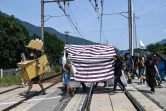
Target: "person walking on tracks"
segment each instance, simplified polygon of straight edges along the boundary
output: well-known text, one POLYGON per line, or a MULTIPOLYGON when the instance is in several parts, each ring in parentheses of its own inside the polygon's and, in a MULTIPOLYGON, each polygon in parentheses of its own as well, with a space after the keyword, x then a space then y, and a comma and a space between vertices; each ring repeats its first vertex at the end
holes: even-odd
POLYGON ((144 74, 145 68, 144 61, 145 63, 144 59, 144 56, 143 55, 139 57, 138 67, 139 71, 138 69, 140 77, 140 84, 144 83, 142 84, 144 84, 145 82, 145 78, 144 74))
POLYGON ((122 74, 122 70, 126 69, 125 68, 125 65, 124 67, 122 60, 118 57, 120 56, 115 55, 114 57, 115 63, 114 74, 115 78, 114 83, 114 87, 112 93, 113 94, 114 94, 116 90, 117 85, 118 81, 119 83, 123 88, 123 91, 126 91, 125 85, 123 84, 120 78, 122 74))
POLYGON ((72 89, 69 83, 70 83, 70 79, 72 72, 72 67, 70 59, 68 57, 68 53, 67 50, 64 56, 66 57, 66 63, 63 67, 64 79, 64 83, 66 88, 66 92, 67 91, 65 96, 64 97, 64 98, 68 98, 69 97, 69 93, 71 90, 72 94, 73 97, 74 93, 74 89, 73 91, 72 89))
MULTIPOLYGON (((28 97, 29 94, 31 89, 32 89, 33 84, 36 82, 38 83, 42 90, 42 95, 46 95, 46 93, 42 83, 40 80, 40 79, 39 75, 31 79, 30 83, 29 81, 29 86, 27 92, 26 92, 21 95, 28 97)), ((40 67, 40 64, 37 58, 36 51, 37 50, 32 50, 32 53, 31 51, 30 56, 34 59, 36 59, 36 67, 40 67)))
POLYGON ((145 60, 146 72, 146 79, 147 83, 151 89, 150 88, 150 92, 153 94, 155 93, 155 89, 156 81, 155 79, 156 75, 156 72, 159 77, 161 81, 161 79, 157 68, 157 61, 158 63, 157 58, 153 57, 153 54, 149 52, 147 52, 146 57, 148 59, 145 60))
POLYGON ((134 69, 134 62, 131 56, 127 53, 125 55, 126 66, 127 64, 126 68, 126 72, 128 77, 128 84, 131 84, 132 83, 132 79, 131 76, 132 72, 134 69))

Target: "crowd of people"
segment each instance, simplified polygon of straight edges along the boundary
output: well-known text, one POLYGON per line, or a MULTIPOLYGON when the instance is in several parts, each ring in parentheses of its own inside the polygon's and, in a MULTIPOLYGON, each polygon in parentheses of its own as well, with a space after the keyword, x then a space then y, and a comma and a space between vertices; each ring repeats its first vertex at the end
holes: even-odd
MULTIPOLYGON (((155 87, 161 87, 162 80, 166 82, 165 76, 166 70, 166 61, 162 58, 154 53, 154 54, 149 52, 143 53, 145 52, 141 52, 139 56, 130 56, 130 54, 128 53, 124 54, 124 56, 120 56, 116 55, 114 57, 115 64, 114 65, 114 86, 112 91, 110 91, 114 94, 116 90, 117 84, 118 83, 122 86, 124 93, 126 90, 125 86, 123 83, 120 78, 124 71, 124 73, 127 77, 127 83, 130 84, 132 83, 132 79, 135 79, 136 75, 140 81, 140 84, 145 84, 146 81, 147 83, 151 89, 150 90, 151 93, 155 93, 155 87)), ((64 86, 64 90, 66 90, 66 93, 64 97, 65 98, 69 97, 74 95, 74 90, 70 85, 70 79, 73 73, 72 70, 72 63, 68 56, 68 52, 66 51, 64 54, 64 50, 61 55, 62 55, 60 59, 59 58, 59 63, 62 67, 62 83, 64 86), (63 63, 64 55, 66 59, 66 61, 65 66, 63 63)), ((23 95, 28 95, 31 89, 34 82, 37 82, 40 86, 42 90, 42 94, 46 94, 46 93, 41 82, 39 78, 39 76, 37 76, 29 81, 25 80, 25 82, 21 77, 22 82, 21 87, 29 86, 28 89, 23 95)), ((32 50, 31 54, 30 52, 30 56, 34 59, 36 59, 36 67, 40 67, 38 61, 37 56, 35 50, 32 50)), ((86 92, 86 88, 87 90, 85 83, 81 82, 80 84, 82 85, 83 91, 84 92, 86 92)), ((21 61, 24 61, 25 57, 24 58, 22 54, 21 56, 21 61)), ((102 87, 106 87, 107 85, 106 81, 102 81, 104 82, 104 86, 102 87)), ((97 81, 96 84, 95 83, 94 88, 96 88, 98 83, 97 81)))
MULTIPOLYGON (((151 89, 150 90, 151 94, 155 93, 155 87, 161 87, 161 82, 164 81, 166 82, 165 76, 166 68, 166 61, 165 61, 159 56, 158 56, 154 53, 155 54, 148 52, 141 52, 139 56, 131 56, 129 55, 131 54, 127 53, 122 56, 115 55, 114 58, 115 62, 114 69, 114 78, 115 76, 114 82, 114 86, 112 91, 110 92, 114 94, 115 90, 116 92, 117 83, 118 83, 122 86, 124 93, 126 90, 125 86, 123 83, 120 78, 122 75, 122 71, 127 77, 127 83, 131 85, 133 78, 134 80, 136 76, 140 80, 139 84, 145 84, 145 82, 148 84, 151 89)), ((72 72, 70 72, 71 70, 71 62, 68 58, 68 53, 66 53, 67 62, 65 68, 62 68, 62 73, 63 71, 62 78, 62 82, 65 87, 66 91, 67 89, 66 97, 70 96, 69 95, 69 91, 71 90, 72 92, 72 89, 69 84, 70 80, 70 77, 72 72)), ((86 86, 82 81, 81 84, 83 88, 83 92, 86 92, 86 86)), ((62 56, 59 62, 62 65, 63 58, 64 54, 64 52, 62 52, 62 56)), ((106 87, 107 85, 106 81, 102 81, 104 82, 104 86, 102 87, 106 87)), ((95 83, 94 88, 96 88, 98 83, 97 81, 96 84, 95 83)))

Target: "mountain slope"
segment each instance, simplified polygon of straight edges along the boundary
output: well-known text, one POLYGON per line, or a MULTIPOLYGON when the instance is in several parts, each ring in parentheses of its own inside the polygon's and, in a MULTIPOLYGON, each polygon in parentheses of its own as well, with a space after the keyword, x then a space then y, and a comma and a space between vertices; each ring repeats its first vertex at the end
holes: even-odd
POLYGON ((158 42, 157 43, 161 44, 165 44, 166 43, 166 39, 164 39, 158 42))
MULTIPOLYGON (((21 20, 17 18, 16 18, 28 31, 31 35, 34 34, 36 34, 40 36, 41 34, 41 27, 36 26, 27 22, 21 20)), ((97 44, 99 43, 95 43, 91 41, 81 38, 72 36, 69 35, 68 38, 68 43, 70 44, 79 45, 86 44, 88 45, 97 44)), ((54 34, 61 40, 65 42, 66 42, 66 35, 59 32, 52 28, 48 27, 44 27, 44 31, 54 34)), ((10 16, 8 15, 7 14, 2 12, 5 16, 10 16)))

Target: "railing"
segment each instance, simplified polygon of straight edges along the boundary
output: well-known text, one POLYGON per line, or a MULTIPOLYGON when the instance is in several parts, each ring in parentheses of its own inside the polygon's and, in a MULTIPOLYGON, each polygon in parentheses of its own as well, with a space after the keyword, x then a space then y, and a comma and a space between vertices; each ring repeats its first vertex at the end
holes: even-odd
POLYGON ((14 73, 19 69, 0 69, 0 76, 1 78, 5 76, 15 76, 19 74, 19 71, 18 73, 14 73))

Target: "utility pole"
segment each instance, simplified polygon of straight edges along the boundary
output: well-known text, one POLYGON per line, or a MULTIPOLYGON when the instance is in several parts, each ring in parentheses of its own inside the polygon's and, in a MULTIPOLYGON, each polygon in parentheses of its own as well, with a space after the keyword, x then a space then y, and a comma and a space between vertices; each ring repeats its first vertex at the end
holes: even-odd
POLYGON ((136 50, 136 52, 138 52, 137 39, 136 24, 136 22, 135 18, 136 18, 140 19, 137 17, 135 17, 135 12, 133 15, 133 35, 134 43, 134 47, 136 50))
POLYGON ((66 44, 68 44, 68 34, 71 32, 68 31, 63 32, 66 34, 66 44))
POLYGON ((133 55, 132 46, 132 15, 131 4, 131 0, 128 0, 128 20, 129 34, 129 50, 131 57, 133 55))
POLYGON ((131 25, 132 29, 130 30, 132 30, 131 43, 131 53, 132 57, 134 53, 133 46, 133 11, 134 13, 133 7, 133 3, 132 6, 132 11, 131 9, 132 17, 132 22, 131 20, 132 23, 132 27, 131 25))
MULTIPOLYGON (((41 0, 41 36, 43 43, 43 49, 42 49, 44 52, 44 0, 41 0)), ((44 53, 43 52, 43 54, 44 54, 44 53)))
POLYGON ((41 0, 41 36, 43 43, 43 52, 44 50, 44 4, 47 3, 51 3, 55 2, 53 3, 58 2, 64 2, 64 3, 68 1, 68 2, 71 1, 75 1, 73 0, 53 0, 47 1, 41 0))

